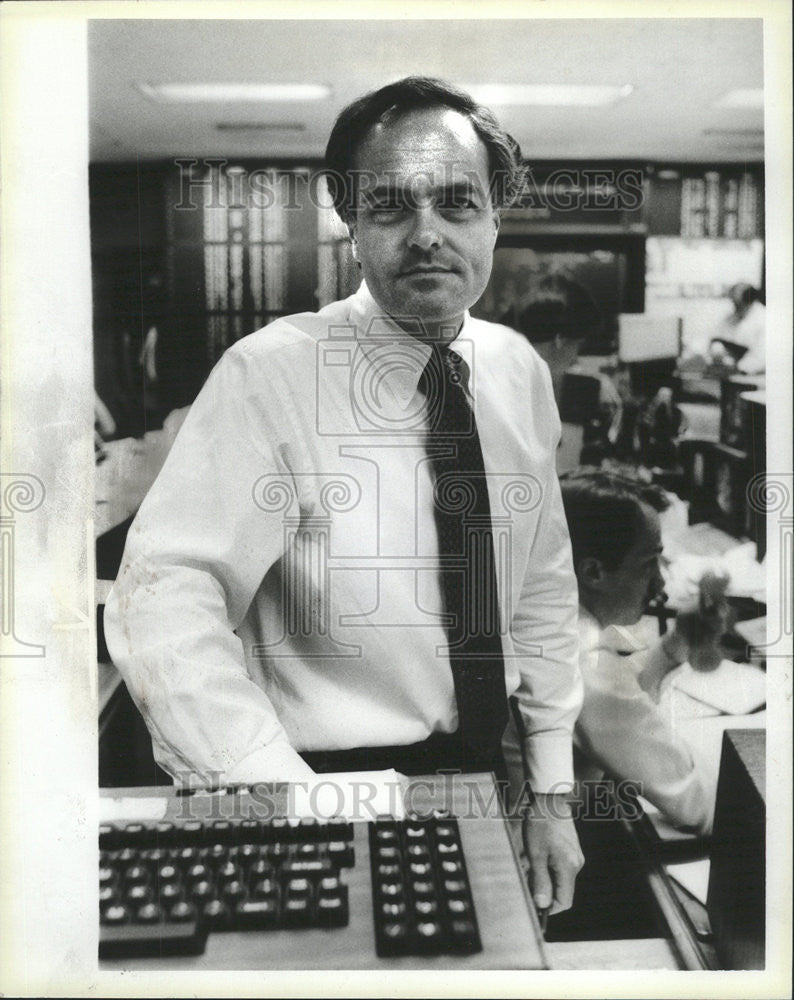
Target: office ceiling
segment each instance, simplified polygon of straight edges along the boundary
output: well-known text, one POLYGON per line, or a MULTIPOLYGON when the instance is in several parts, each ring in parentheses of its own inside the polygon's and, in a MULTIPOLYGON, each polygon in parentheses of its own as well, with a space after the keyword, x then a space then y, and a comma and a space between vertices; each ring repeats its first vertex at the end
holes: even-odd
POLYGON ((763 160, 763 109, 757 108, 724 109, 714 105, 728 90, 763 87, 762 26, 760 19, 488 20, 365 20, 93 20, 89 27, 91 160, 97 162, 164 159, 178 156, 259 158, 320 157, 336 112, 363 92, 412 72, 441 76, 460 84, 514 83, 632 84, 632 93, 608 108, 499 106, 496 112, 530 159, 630 158, 656 161, 755 162, 763 160), (317 83, 331 85, 332 97, 323 101, 278 103, 166 104, 143 95, 137 83, 204 82, 317 83))

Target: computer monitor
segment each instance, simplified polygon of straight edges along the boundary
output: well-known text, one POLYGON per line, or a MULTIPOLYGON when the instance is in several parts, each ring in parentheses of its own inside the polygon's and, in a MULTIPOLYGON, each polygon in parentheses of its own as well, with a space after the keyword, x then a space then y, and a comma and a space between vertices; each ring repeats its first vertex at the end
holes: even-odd
POLYGON ((626 313, 619 315, 618 340, 618 358, 620 362, 631 364, 668 359, 677 359, 681 353, 682 331, 682 321, 680 317, 668 317, 626 313))

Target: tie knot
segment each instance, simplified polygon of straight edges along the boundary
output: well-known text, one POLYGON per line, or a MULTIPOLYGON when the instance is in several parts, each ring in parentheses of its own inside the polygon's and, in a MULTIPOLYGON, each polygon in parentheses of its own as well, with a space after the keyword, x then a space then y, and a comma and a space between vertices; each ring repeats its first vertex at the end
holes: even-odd
POLYGON ((445 386, 449 385, 466 390, 468 372, 468 368, 462 357, 446 345, 432 344, 431 349, 431 354, 419 378, 418 389, 431 401, 443 399, 445 386))

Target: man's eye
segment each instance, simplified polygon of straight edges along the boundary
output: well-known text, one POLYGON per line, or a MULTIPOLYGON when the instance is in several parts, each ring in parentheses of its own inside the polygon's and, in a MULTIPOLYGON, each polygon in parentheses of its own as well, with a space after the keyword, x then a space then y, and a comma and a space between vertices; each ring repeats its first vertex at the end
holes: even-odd
POLYGON ((396 213, 402 210, 404 206, 400 201, 387 201, 385 202, 378 202, 371 205, 370 210, 377 213, 396 213))
POLYGON ((438 203, 439 210, 447 212, 463 212, 476 210, 477 206, 475 202, 472 198, 462 196, 460 197, 454 197, 446 199, 438 203))

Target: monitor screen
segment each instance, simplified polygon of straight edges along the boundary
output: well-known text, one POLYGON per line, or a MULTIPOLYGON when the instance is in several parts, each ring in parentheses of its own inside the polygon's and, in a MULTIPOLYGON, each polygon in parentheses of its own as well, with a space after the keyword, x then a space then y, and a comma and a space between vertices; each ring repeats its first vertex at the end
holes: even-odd
POLYGON ((681 351, 681 317, 650 316, 643 314, 621 314, 618 319, 618 357, 621 362, 632 363, 678 358, 681 351))

